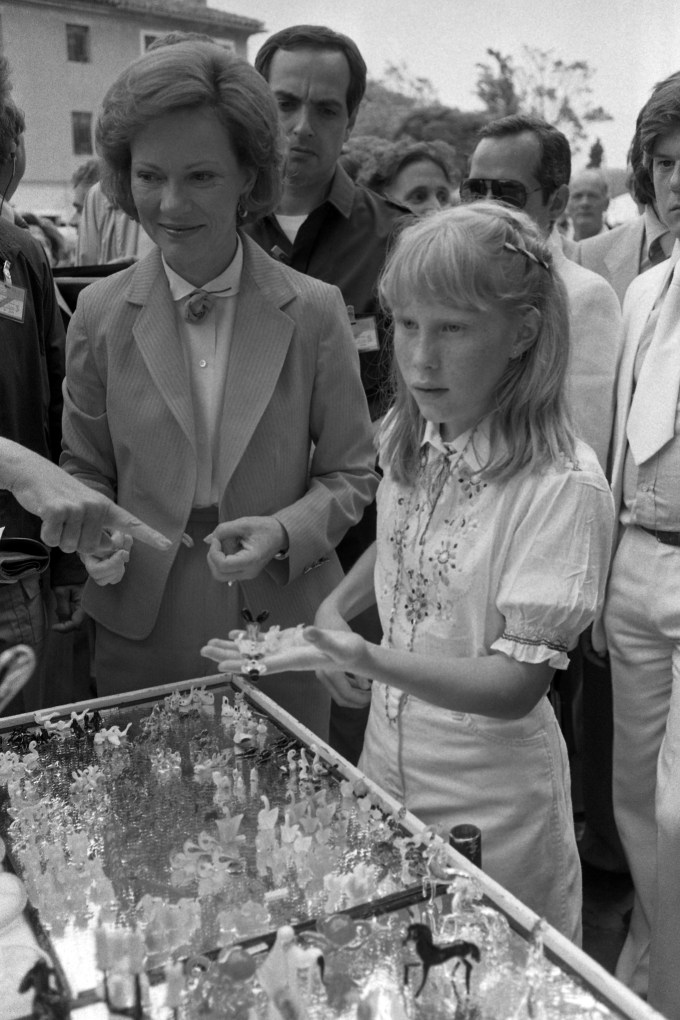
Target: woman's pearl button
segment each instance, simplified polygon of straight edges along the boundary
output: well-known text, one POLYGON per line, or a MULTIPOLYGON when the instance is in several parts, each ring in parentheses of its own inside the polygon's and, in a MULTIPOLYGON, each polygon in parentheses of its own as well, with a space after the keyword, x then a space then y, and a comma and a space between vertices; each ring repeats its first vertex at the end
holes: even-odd
POLYGON ((207 362, 205 359, 201 359, 199 363, 199 364, 201 368, 205 368, 207 366, 207 362))

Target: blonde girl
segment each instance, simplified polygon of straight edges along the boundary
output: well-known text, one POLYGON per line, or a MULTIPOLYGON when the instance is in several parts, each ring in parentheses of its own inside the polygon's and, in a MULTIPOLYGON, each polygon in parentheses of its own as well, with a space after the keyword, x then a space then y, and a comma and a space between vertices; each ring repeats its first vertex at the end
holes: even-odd
MULTIPOLYGON (((547 695, 554 670, 567 668, 568 652, 600 607, 613 529, 612 497, 593 451, 574 437, 565 411, 564 380, 570 345, 564 290, 534 224, 522 213, 495 203, 481 202, 436 213, 403 230, 380 281, 382 299, 394 322, 395 401, 380 435, 380 458, 384 474, 378 493, 378 540, 321 606, 303 647, 285 650, 266 659, 268 669, 313 668, 341 704, 372 704, 360 767, 419 817, 443 830, 468 821, 482 828, 484 870, 570 938, 580 938, 581 882, 571 814, 569 769, 564 743, 547 695), (350 632, 347 621, 375 600, 385 632, 381 648, 350 632)), ((206 651, 228 670, 236 668, 233 645, 213 641, 206 651)))

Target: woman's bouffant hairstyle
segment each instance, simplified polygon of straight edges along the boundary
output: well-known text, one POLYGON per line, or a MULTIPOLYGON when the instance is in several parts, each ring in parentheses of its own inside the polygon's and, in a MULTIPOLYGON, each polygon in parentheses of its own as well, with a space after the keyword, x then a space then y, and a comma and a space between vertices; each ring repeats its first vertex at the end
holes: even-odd
MULTIPOLYGON (((402 230, 387 262, 380 281, 381 301, 388 312, 397 312, 412 300, 433 301, 472 311, 505 310, 510 314, 533 308, 540 315, 540 327, 534 342, 524 353, 511 359, 496 389, 490 458, 480 474, 487 480, 507 478, 523 469, 536 470, 574 457, 574 438, 566 406, 564 383, 569 354, 569 319, 565 288, 552 264, 551 254, 536 226, 525 213, 494 202, 483 201, 447 209, 415 221, 402 230), (507 249, 506 243, 524 251, 507 249)), ((419 454, 426 423, 393 358, 394 401, 382 430, 382 459, 399 481, 413 481, 419 466, 419 454)))
POLYGON ((227 132, 240 168, 254 171, 252 189, 240 199, 242 208, 254 218, 270 213, 278 204, 281 177, 282 151, 276 104, 266 83, 252 67, 216 44, 192 40, 164 46, 147 52, 124 70, 106 93, 96 129, 97 150, 102 158, 102 187, 110 199, 134 219, 138 218, 131 191, 131 144, 136 134, 159 118, 175 112, 196 109, 211 109, 227 132))
POLYGON ((455 150, 447 143, 441 140, 415 142, 410 139, 400 139, 377 151, 372 161, 366 161, 366 165, 357 172, 356 182, 384 195, 400 172, 411 165, 426 162, 430 162, 440 169, 449 186, 453 186, 455 175, 455 150))

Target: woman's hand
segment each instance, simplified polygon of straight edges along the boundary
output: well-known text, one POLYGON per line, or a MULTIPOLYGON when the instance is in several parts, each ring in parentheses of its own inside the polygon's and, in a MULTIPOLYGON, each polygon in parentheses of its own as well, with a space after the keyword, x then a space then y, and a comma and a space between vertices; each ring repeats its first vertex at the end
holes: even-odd
POLYGON ((204 540, 210 547, 207 558, 210 571, 216 580, 230 584, 236 581, 248 580, 257 577, 268 563, 279 553, 288 549, 288 537, 284 528, 275 517, 245 517, 234 521, 221 523, 204 540))
POLYGON ((131 536, 119 531, 113 531, 105 543, 101 544, 93 554, 81 554, 82 561, 90 577, 100 586, 119 583, 125 572, 125 567, 129 559, 129 554, 133 541, 131 536))

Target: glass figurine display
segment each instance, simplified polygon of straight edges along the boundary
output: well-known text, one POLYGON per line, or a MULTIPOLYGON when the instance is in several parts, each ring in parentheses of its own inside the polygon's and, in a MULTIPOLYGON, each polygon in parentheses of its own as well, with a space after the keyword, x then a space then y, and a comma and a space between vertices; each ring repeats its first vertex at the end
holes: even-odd
MULTIPOLYGON (((389 1020, 479 1020, 571 1017, 600 1020, 622 1015, 545 957, 540 924, 528 938, 514 930, 469 872, 456 870, 442 835, 405 826, 405 812, 351 770, 336 767, 323 748, 304 742, 257 702, 268 700, 252 689, 250 700, 224 680, 113 706, 95 702, 78 712, 43 713, 30 725, 0 730, 0 832, 11 866, 26 888, 34 924, 54 963, 54 976, 42 982, 51 997, 57 980, 72 1011, 102 999, 115 1013, 158 1020, 203 1020, 207 1018, 389 1020)), ((247 640, 260 643, 259 621, 253 620, 247 640)), ((257 663, 257 649, 246 647, 244 657, 257 663)))

